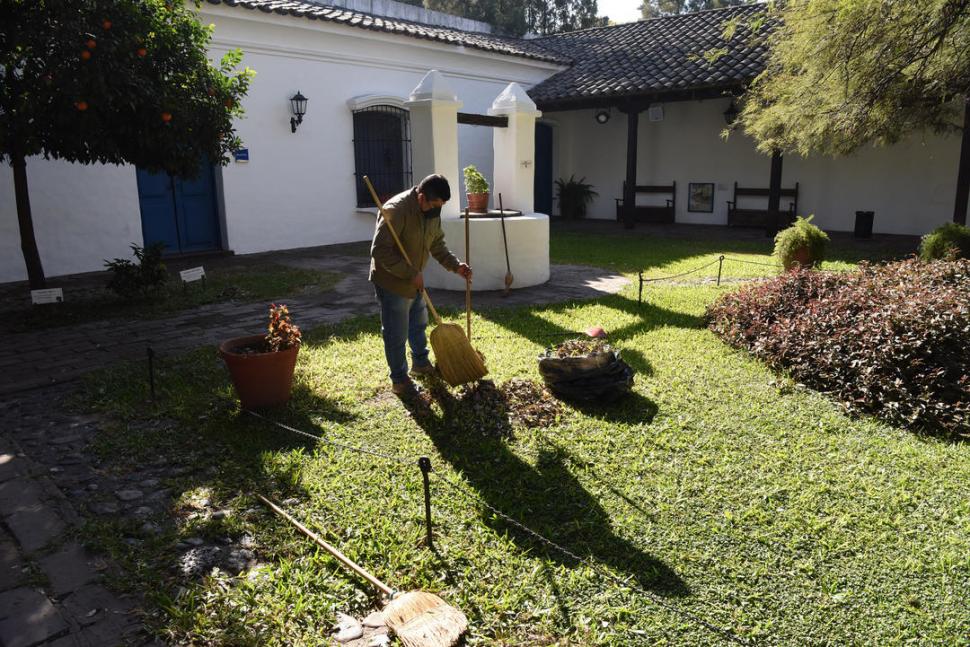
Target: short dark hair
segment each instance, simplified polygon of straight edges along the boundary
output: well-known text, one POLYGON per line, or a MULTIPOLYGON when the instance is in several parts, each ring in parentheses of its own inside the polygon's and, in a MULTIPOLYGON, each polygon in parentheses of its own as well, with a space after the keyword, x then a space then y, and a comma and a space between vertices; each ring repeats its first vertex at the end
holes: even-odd
POLYGON ((439 199, 447 202, 451 197, 451 192, 448 180, 443 175, 433 174, 422 179, 417 188, 419 193, 423 193, 427 200, 435 200, 439 199))

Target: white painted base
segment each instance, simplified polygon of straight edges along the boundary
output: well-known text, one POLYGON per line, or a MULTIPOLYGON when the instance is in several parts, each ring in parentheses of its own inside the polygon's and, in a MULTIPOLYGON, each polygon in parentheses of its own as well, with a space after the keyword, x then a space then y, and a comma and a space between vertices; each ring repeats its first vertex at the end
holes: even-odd
MULTIPOLYGON (((528 213, 521 216, 505 217, 506 231, 508 240, 510 268, 514 278, 511 288, 516 289, 543 284, 550 279, 549 254, 549 216, 538 213, 528 213)), ((497 218, 471 218, 470 225, 471 266, 474 272, 472 291, 504 290, 507 269, 502 234, 501 220, 497 218)), ((465 290, 465 281, 460 276, 446 271, 434 259, 430 259, 424 275, 426 284, 429 288, 465 290)), ((464 242, 464 219, 442 219, 442 225, 449 248, 463 261, 467 259, 464 242)))

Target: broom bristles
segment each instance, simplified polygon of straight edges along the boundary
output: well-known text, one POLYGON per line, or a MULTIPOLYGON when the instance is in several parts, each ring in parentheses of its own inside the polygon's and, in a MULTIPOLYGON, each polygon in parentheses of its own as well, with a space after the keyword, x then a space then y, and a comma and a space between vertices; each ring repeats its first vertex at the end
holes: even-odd
POLYGON ((439 370, 444 380, 452 386, 456 386, 478 380, 488 374, 482 355, 474 349, 460 326, 456 324, 441 323, 431 332, 430 341, 435 354, 439 370))
POLYGON ((405 593, 395 598, 386 606, 382 613, 386 625, 393 630, 405 647, 449 647, 455 644, 467 630, 467 619, 461 611, 447 604, 439 597, 430 593, 419 591, 405 593))

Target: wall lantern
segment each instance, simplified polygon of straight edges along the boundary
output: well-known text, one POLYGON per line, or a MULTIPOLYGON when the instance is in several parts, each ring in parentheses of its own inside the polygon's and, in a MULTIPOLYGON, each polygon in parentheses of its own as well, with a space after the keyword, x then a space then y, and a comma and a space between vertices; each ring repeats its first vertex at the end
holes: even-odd
POLYGON ((308 99, 299 91, 290 98, 292 112, 294 116, 290 118, 291 130, 295 134, 298 124, 302 124, 304 114, 305 115, 308 99))
POLYGON ((723 114, 725 121, 728 126, 733 125, 739 115, 739 111, 733 99, 732 99, 728 107, 723 114))
POLYGON ((611 115, 607 110, 599 110, 595 115, 595 119, 598 124, 602 125, 607 123, 610 119, 611 115))

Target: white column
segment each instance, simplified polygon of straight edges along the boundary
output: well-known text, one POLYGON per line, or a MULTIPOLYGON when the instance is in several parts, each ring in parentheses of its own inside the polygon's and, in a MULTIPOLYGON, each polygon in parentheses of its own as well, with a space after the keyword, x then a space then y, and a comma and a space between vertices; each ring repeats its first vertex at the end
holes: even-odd
POLYGON ((508 128, 493 128, 493 143, 494 167, 492 193, 492 205, 498 207, 498 193, 502 194, 504 207, 527 213, 533 212, 534 200, 535 121, 542 114, 521 86, 514 82, 509 84, 495 100, 489 110, 489 115, 508 117, 508 128))
POLYGON ((463 184, 459 173, 457 113, 462 105, 440 71, 430 70, 412 91, 406 104, 410 112, 412 163, 414 183, 431 174, 442 174, 449 180, 453 197, 442 210, 442 218, 459 218, 459 196, 463 184))

